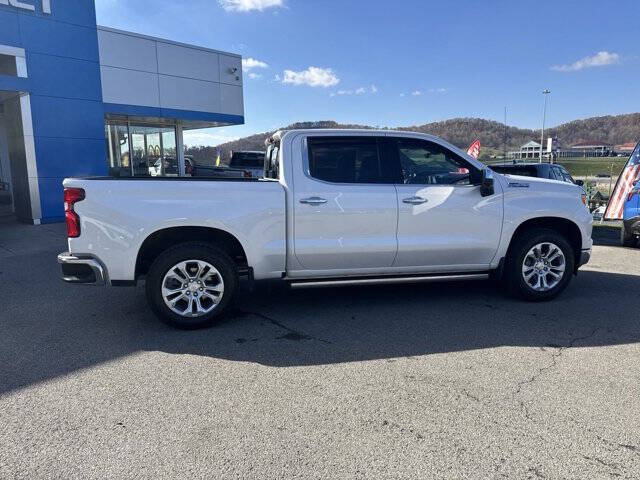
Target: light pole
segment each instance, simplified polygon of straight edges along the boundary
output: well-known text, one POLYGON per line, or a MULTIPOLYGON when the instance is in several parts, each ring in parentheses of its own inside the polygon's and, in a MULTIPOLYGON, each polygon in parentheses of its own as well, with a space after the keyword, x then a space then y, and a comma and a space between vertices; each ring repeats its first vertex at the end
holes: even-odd
POLYGON ((545 89, 544 91, 543 89, 544 100, 543 117, 541 137, 541 143, 540 150, 539 163, 542 163, 543 150, 544 144, 544 133, 546 117, 547 101, 548 94, 552 93, 549 89, 545 89))

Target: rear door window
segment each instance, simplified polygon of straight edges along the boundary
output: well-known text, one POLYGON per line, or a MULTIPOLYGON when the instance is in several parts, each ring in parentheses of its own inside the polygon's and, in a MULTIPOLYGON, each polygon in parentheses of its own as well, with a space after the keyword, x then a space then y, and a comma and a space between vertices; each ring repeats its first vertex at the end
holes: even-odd
POLYGON ((307 138, 308 148, 309 175, 316 179, 332 183, 359 184, 369 184, 394 183, 394 178, 387 162, 383 162, 379 144, 382 140, 375 137, 327 137, 322 136, 307 138))

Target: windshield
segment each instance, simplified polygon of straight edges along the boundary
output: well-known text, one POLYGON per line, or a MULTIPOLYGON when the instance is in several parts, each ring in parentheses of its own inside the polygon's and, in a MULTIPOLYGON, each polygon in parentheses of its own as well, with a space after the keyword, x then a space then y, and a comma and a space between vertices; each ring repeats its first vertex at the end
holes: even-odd
POLYGON ((230 167, 235 168, 262 168, 264 163, 264 152, 234 152, 231 159, 230 163, 230 167))

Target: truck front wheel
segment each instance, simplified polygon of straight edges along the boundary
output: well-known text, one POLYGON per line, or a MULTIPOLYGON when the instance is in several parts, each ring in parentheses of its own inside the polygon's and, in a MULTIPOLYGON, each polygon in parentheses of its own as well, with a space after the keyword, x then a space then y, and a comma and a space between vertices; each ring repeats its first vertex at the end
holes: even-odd
POLYGON ((549 300, 559 295, 568 285, 574 272, 575 260, 574 250, 564 236, 552 230, 540 228, 525 233, 515 239, 507 257, 505 267, 505 272, 507 284, 510 291, 517 296, 532 301, 540 301, 549 300))
POLYGON ((146 294, 150 307, 161 320, 177 328, 186 329, 193 329, 211 326, 220 316, 232 300, 238 286, 238 273, 233 261, 225 252, 209 244, 197 242, 182 243, 167 250, 158 256, 149 269, 146 279, 146 294))

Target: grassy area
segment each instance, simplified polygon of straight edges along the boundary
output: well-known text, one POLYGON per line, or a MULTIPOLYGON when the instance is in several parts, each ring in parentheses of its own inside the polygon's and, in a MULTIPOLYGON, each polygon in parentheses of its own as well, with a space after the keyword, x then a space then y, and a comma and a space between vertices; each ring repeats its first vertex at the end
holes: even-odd
MULTIPOLYGON (((597 175, 602 174, 609 175, 611 172, 615 183, 615 181, 628 161, 628 157, 589 157, 587 158, 561 158, 556 162, 562 165, 575 177, 588 177, 593 180, 597 175)), ((484 160, 489 164, 501 164, 502 160, 488 159, 484 160)), ((536 162, 535 158, 522 161, 536 162)), ((507 163, 513 162, 508 159, 507 163)))
POLYGON ((609 175, 611 172, 614 180, 618 177, 628 161, 628 157, 599 157, 595 158, 562 158, 557 161, 561 164, 575 177, 594 177, 599 174, 605 174, 609 175))

